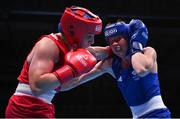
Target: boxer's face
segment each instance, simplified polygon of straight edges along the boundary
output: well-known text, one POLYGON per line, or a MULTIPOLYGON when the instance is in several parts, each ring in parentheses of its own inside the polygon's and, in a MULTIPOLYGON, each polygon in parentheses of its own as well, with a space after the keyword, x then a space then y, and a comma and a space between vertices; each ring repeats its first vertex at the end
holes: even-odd
POLYGON ((83 38, 81 39, 81 43, 80 41, 79 47, 84 48, 86 48, 93 44, 94 44, 94 34, 85 34, 83 38))
POLYGON ((128 43, 126 39, 122 37, 116 37, 118 38, 114 38, 109 40, 111 48, 114 53, 115 54, 120 57, 122 58, 123 56, 124 58, 128 49, 128 43))

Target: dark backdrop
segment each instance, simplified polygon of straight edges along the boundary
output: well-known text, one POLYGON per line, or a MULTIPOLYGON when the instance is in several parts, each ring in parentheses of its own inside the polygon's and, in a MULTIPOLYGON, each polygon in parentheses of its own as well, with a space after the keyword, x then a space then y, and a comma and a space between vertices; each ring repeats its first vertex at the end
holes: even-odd
MULTIPOLYGON (((102 19, 105 24, 114 21, 119 18, 127 20, 134 18, 138 18, 143 20, 149 29, 149 45, 153 47, 157 50, 159 71, 159 78, 161 85, 162 96, 166 105, 168 106, 172 113, 172 117, 180 117, 179 109, 180 111, 180 102, 179 104, 180 97, 179 93, 180 89, 179 85, 180 81, 179 75, 180 71, 180 55, 179 51, 180 37, 180 16, 179 12, 180 0, 148 0, 150 1, 142 0, 100 0, 96 1, 88 0, 28 0, 30 1, 22 0, 6 0, 0 4, 0 56, 0 78, 0 117, 4 117, 4 112, 9 98, 14 92, 18 82, 16 78, 19 74, 26 56, 37 39, 43 34, 47 34, 57 31, 57 24, 65 8, 74 5, 85 7, 98 14, 102 19)), ((115 81, 110 75, 104 73, 104 75, 96 79, 76 88, 58 95, 54 99, 56 110, 56 117, 131 117, 130 112, 117 88, 115 81)), ((103 39, 103 34, 96 37, 95 45, 100 45, 104 46, 106 45, 103 39)))

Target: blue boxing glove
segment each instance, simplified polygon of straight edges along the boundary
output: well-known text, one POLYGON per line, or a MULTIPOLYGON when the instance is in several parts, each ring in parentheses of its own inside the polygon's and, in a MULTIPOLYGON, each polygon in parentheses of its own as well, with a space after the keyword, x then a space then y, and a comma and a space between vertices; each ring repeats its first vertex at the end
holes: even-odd
POLYGON ((132 55, 138 52, 142 52, 143 54, 143 49, 146 45, 148 40, 148 32, 147 28, 144 23, 140 20, 136 19, 138 20, 131 20, 129 24, 129 28, 130 28, 132 34, 130 40, 131 49, 131 53, 132 55))

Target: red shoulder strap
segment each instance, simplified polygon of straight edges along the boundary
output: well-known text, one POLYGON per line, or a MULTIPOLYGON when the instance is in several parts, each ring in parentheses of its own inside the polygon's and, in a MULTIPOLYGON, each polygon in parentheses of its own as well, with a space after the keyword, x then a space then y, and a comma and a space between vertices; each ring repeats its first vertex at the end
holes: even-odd
POLYGON ((58 39, 55 39, 51 34, 47 36, 49 38, 53 40, 59 48, 59 49, 63 51, 63 52, 65 55, 68 51, 69 53, 69 50, 62 40, 60 36, 56 35, 58 39))

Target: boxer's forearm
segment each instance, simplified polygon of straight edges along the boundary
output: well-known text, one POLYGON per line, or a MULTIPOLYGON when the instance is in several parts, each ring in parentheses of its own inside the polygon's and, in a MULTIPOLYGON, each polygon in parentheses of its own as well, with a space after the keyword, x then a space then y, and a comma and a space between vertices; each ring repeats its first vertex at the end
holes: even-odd
POLYGON ((87 50, 96 57, 97 60, 102 60, 110 57, 112 52, 111 52, 109 47, 108 47, 94 46, 92 47, 88 47, 87 50))
POLYGON ((90 72, 83 74, 80 76, 76 78, 75 78, 72 80, 66 83, 61 86, 61 91, 67 91, 76 87, 87 82, 97 78, 98 77, 107 72, 108 72, 107 70, 103 70, 101 66, 102 66, 104 62, 102 61, 101 61, 96 64, 96 65, 90 72))
POLYGON ((150 47, 146 47, 145 49, 144 47, 144 53, 137 53, 133 55, 131 59, 132 63, 132 65, 135 71, 139 74, 147 74, 145 73, 150 72, 155 64, 156 60, 156 53, 154 49, 150 47))

